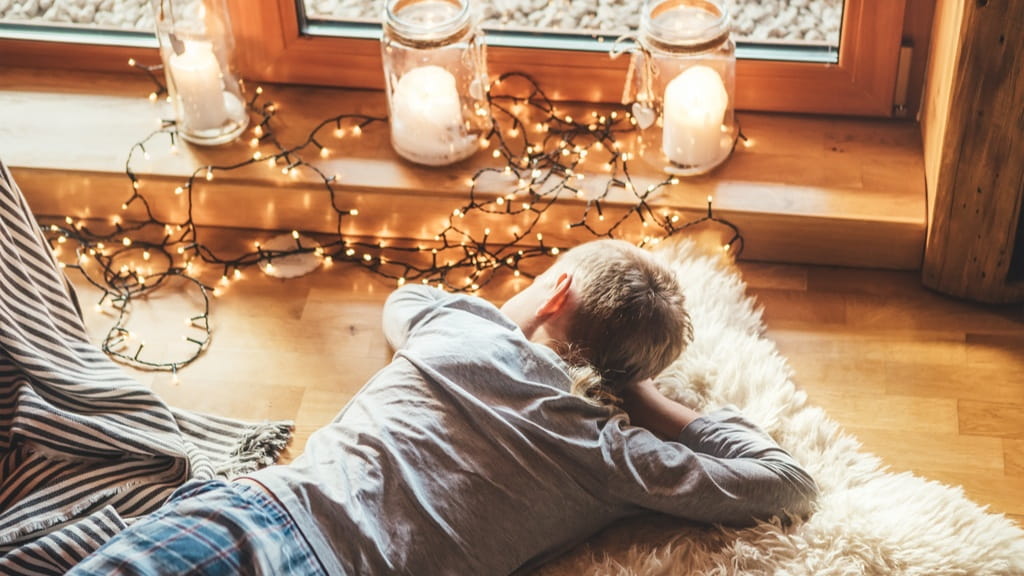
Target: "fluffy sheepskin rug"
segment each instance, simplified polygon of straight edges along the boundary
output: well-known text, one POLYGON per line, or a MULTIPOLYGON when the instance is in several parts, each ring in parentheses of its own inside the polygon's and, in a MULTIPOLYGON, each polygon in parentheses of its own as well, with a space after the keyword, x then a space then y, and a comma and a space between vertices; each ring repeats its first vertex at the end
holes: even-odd
POLYGON ((686 240, 657 251, 676 271, 685 291, 696 337, 689 348, 660 378, 660 387, 669 397, 707 411, 731 403, 763 427, 815 477, 822 492, 817 511, 808 521, 794 525, 768 524, 741 530, 699 526, 659 517, 644 517, 616 525, 535 573, 542 576, 594 574, 667 575, 701 574, 872 575, 1024 575, 1024 532, 1003 516, 988 513, 965 497, 961 490, 907 474, 887 473, 879 459, 861 451, 857 440, 845 432, 820 409, 806 404, 806 396, 793 385, 790 368, 771 341, 764 338, 760 311, 745 293, 745 285, 729 266, 686 240))

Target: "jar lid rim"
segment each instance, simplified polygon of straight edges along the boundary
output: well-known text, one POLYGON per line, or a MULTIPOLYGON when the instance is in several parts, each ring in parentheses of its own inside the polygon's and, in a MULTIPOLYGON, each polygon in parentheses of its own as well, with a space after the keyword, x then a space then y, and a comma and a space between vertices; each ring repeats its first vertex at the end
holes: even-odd
POLYGON ((388 0, 385 9, 385 25, 406 38, 427 41, 447 38, 462 31, 469 22, 469 2, 465 0, 388 0), (446 18, 435 22, 426 23, 402 17, 401 12, 410 7, 423 3, 442 4, 448 4, 458 8, 446 18))
POLYGON ((684 46, 700 45, 724 41, 729 34, 731 25, 729 10, 721 3, 714 0, 645 0, 645 8, 642 13, 641 26, 642 35, 656 41, 660 44, 684 46), (711 16, 702 26, 695 26, 685 29, 665 26, 660 21, 662 16, 676 10, 690 9, 696 12, 703 12, 711 16))

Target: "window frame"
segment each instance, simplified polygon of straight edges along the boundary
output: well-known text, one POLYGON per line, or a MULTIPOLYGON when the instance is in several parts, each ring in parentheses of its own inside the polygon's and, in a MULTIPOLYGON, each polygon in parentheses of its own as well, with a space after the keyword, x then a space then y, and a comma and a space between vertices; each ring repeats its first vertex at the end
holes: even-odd
MULTIPOLYGON (((838 64, 829 64, 740 59, 737 63, 736 108, 742 110, 891 117, 905 11, 907 0, 845 0, 838 64)), ((380 90, 385 86, 378 40, 370 39, 305 36, 300 33, 298 8, 294 0, 228 0, 238 47, 240 71, 245 78, 256 81, 339 86, 380 90)), ((600 102, 620 101, 629 57, 610 59, 607 53, 498 46, 488 46, 488 67, 492 77, 508 72, 523 72, 535 78, 553 100, 600 102)))
MULTIPOLYGON (((906 9, 914 0, 845 0, 838 64, 829 64, 740 59, 737 63, 736 106, 738 110, 886 117, 892 116, 893 98, 906 9)), ((379 41, 371 39, 304 36, 300 33, 298 8, 294 0, 227 0, 232 20, 238 73, 249 82, 321 85, 381 90, 384 86, 379 41)), ((488 66, 492 76, 508 72, 523 72, 535 78, 553 100, 600 102, 618 102, 621 98, 629 57, 610 59, 607 53, 498 46, 488 46, 488 66)), ((126 71, 129 57, 144 63, 158 63, 158 50, 148 47, 113 46, 0 38, 0 54, 15 65, 42 68, 74 68, 83 70, 126 71)))
POLYGON ((54 34, 46 39, 0 38, 0 61, 4 67, 21 67, 39 69, 65 69, 104 72, 124 72, 129 70, 128 60, 133 58, 144 64, 159 64, 160 58, 155 36, 149 45, 131 46, 124 43, 110 44, 87 43, 73 33, 59 35, 59 41, 54 34))

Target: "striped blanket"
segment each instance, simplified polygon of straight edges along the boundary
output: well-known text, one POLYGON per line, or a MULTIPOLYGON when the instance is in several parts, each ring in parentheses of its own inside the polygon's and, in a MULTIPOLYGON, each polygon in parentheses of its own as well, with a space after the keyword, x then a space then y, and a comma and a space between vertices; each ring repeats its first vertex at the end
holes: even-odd
POLYGON ((0 574, 61 574, 125 526, 125 522, 157 509, 177 486, 192 478, 231 477, 273 462, 290 438, 291 423, 283 422, 253 424, 170 408, 146 387, 137 383, 89 341, 73 293, 9 171, 0 162, 0 574))

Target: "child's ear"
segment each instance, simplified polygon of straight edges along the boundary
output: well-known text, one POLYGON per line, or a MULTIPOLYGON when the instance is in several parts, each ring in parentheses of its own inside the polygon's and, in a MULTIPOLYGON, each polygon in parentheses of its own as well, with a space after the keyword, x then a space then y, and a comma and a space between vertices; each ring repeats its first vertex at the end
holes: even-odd
POLYGON ((568 273, 561 273, 558 278, 553 288, 549 291, 547 299, 544 302, 537 310, 536 315, 542 318, 558 314, 567 307, 572 281, 572 275, 568 273))

